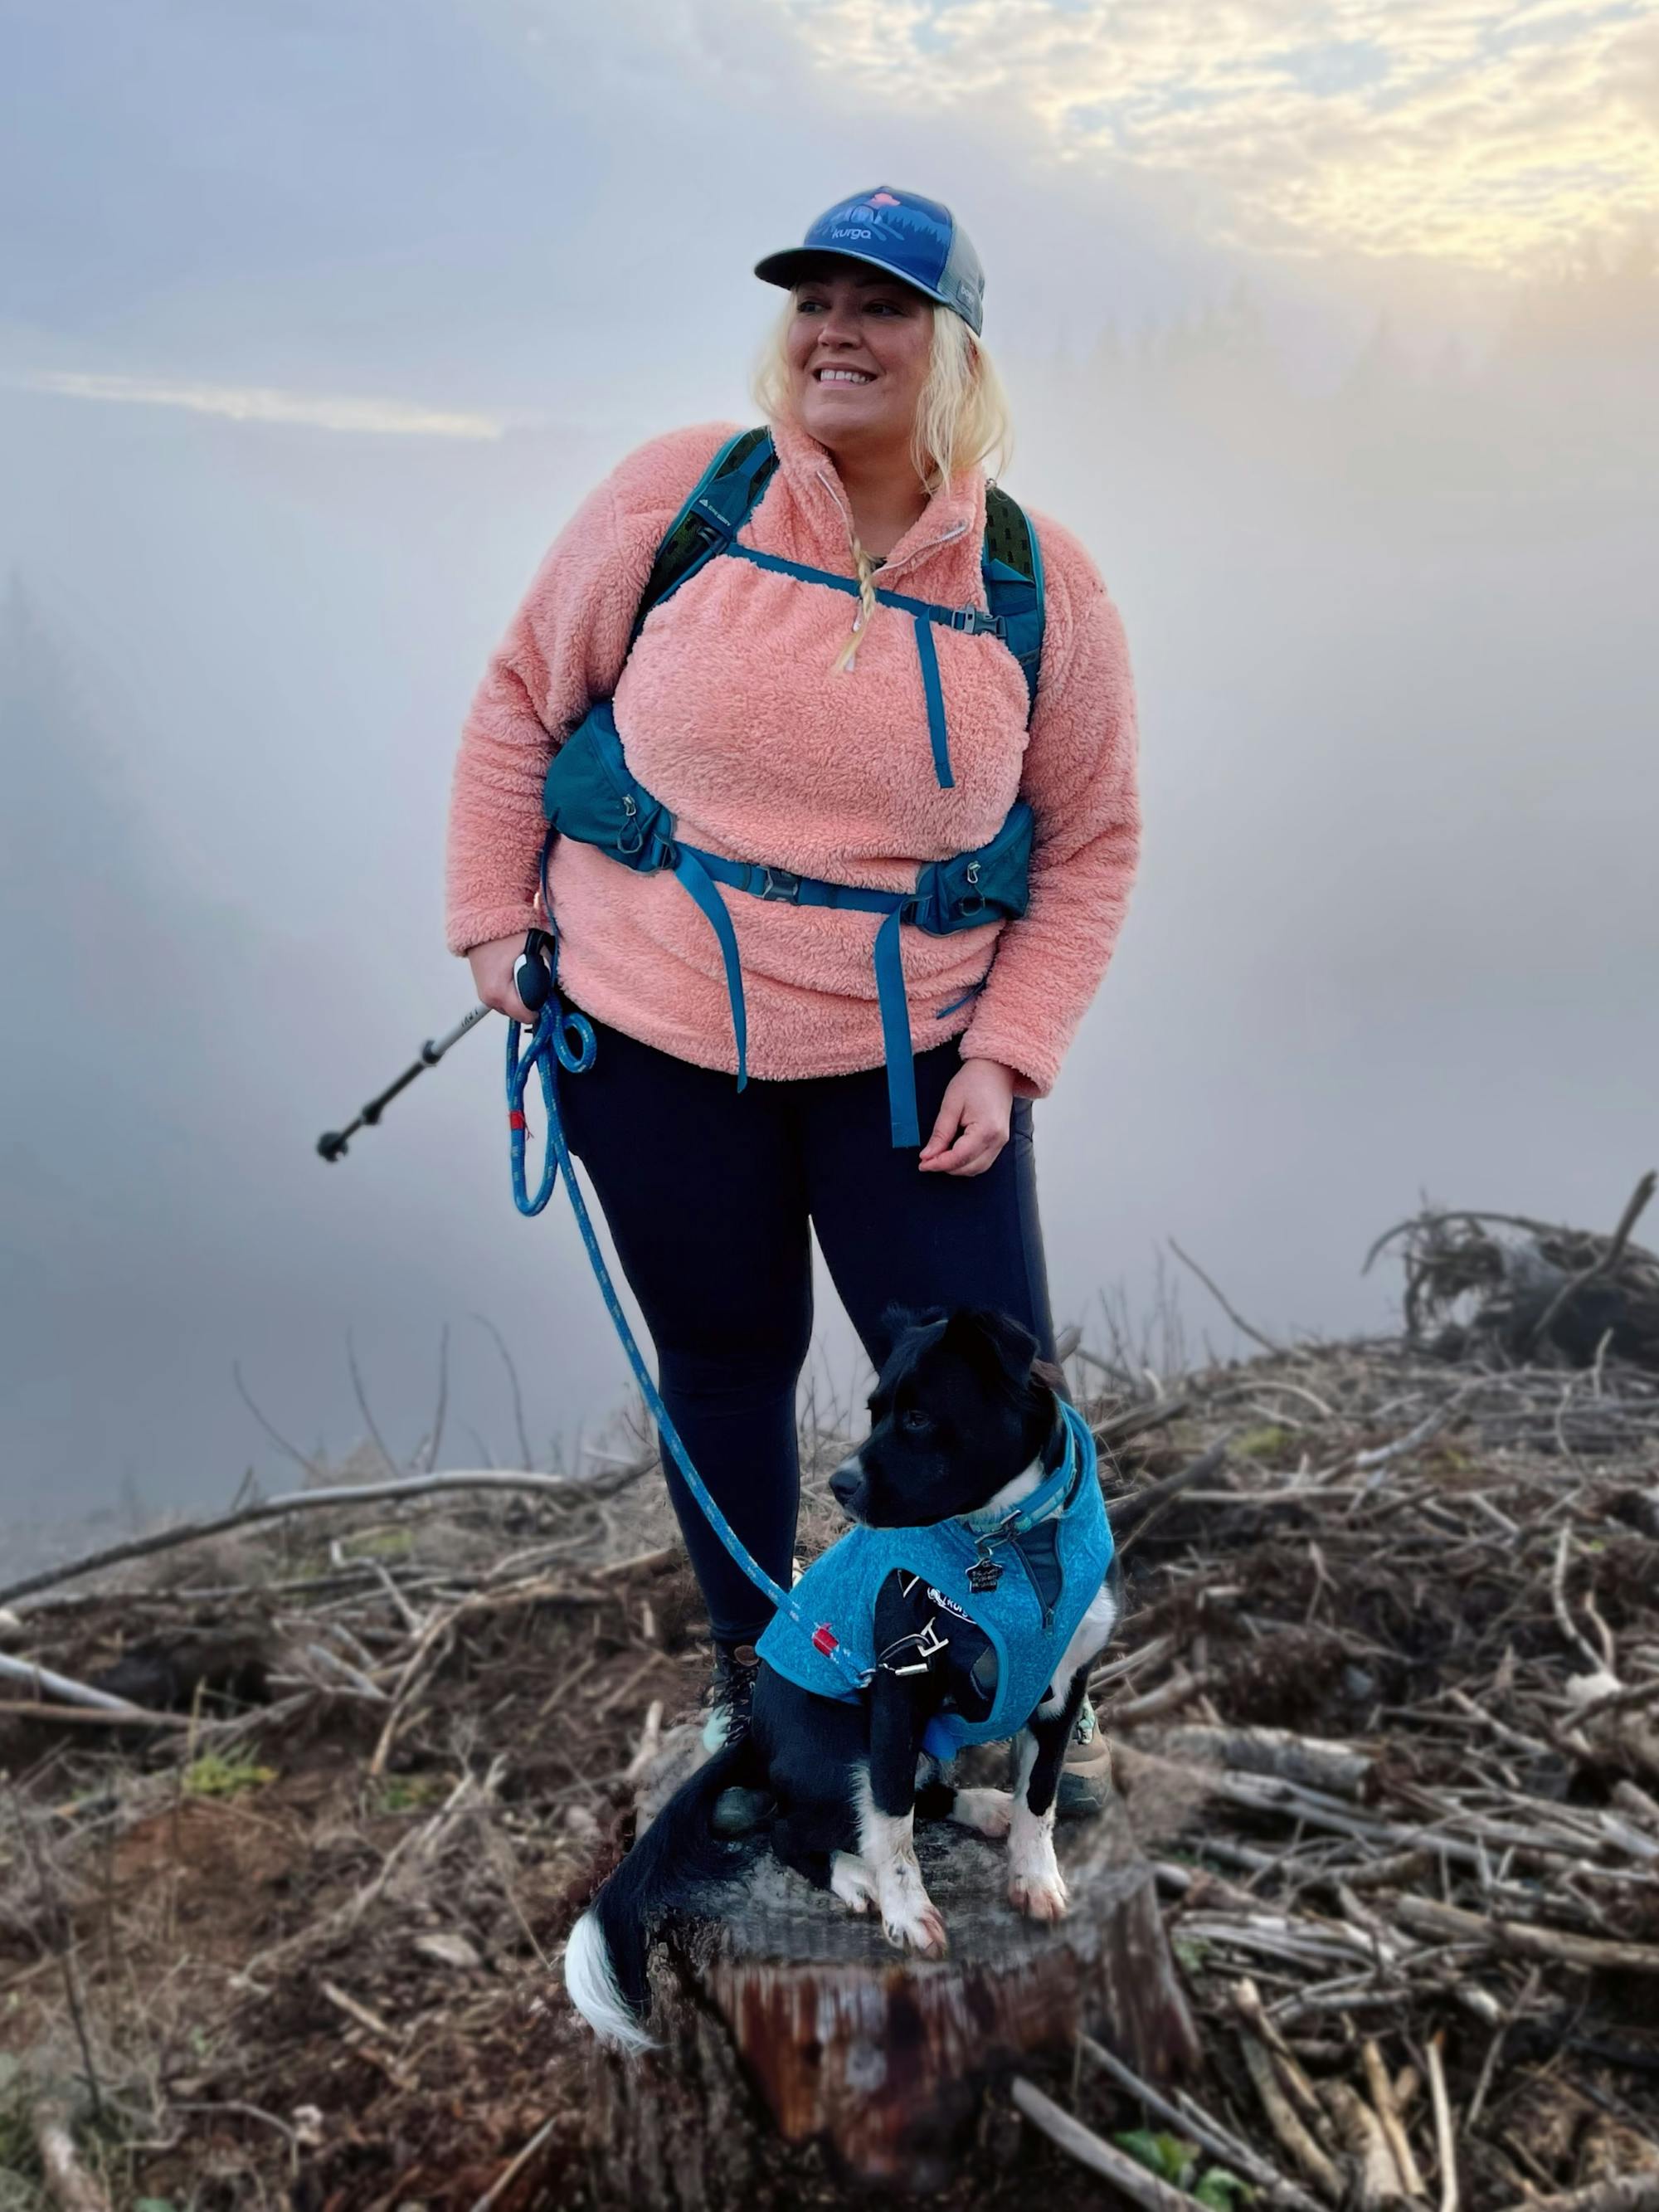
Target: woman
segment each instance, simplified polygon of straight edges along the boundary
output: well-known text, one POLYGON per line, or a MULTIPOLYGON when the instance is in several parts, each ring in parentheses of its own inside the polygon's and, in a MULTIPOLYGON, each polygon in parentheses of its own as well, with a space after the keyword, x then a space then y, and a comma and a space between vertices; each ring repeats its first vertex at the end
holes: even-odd
MULTIPOLYGON (((720 895, 741 963, 745 1057, 717 933, 673 872, 638 873, 595 844, 556 837, 549 874, 564 991, 597 1029, 595 1064, 561 1086, 568 1139, 590 1177, 657 1349, 661 1392, 697 1468, 746 1546, 775 1578, 788 1579, 797 1507, 796 1389, 811 1328, 811 1231, 871 1358, 880 1360, 888 1307, 990 1305, 1014 1316, 1053 1351, 1036 1199, 1030 1102, 1046 1094, 1110 957, 1139 847, 1133 691, 1120 622, 1083 548, 1054 522, 1035 523, 1046 583, 1035 703, 1013 652, 947 611, 985 605, 986 459, 1006 444, 1006 403, 980 335, 982 279, 975 252, 945 207, 886 187, 836 207, 756 272, 791 295, 757 379, 777 460, 731 558, 713 558, 653 609, 629 651, 630 629, 660 544, 734 426, 707 426, 654 439, 617 467, 554 544, 484 678, 461 740, 450 822, 448 936, 489 1006, 522 1020, 512 968, 538 911, 543 781, 550 757, 595 702, 611 700, 630 775, 672 812, 675 840, 752 868, 763 896, 720 895), (920 866, 985 846, 1022 799, 1036 817, 1025 914, 939 935, 903 928, 899 1091, 913 1076, 924 1143, 895 1148, 870 914, 790 902, 799 878, 891 892, 914 888, 920 866)), ((769 1612, 671 1471, 668 1480, 715 1638, 711 1741, 746 1726, 756 1640, 769 1612)), ((1067 1796, 1097 1802, 1103 1756, 1088 1716, 1067 1796)))

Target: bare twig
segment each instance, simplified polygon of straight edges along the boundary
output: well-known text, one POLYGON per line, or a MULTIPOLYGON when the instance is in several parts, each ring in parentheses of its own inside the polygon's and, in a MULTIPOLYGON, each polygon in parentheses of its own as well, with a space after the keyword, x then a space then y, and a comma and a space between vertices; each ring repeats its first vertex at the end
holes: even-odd
POLYGON ((1286 1348, 1259 1330, 1239 1314, 1212 1278, 1171 1237, 1168 1241, 1176 1255, 1200 1280, 1209 1291, 1237 1328, 1270 1353, 1284 1357, 1286 1348))
POLYGON ((313 1480, 321 1480, 325 1471, 319 1462, 299 1450, 275 1428, 251 1395, 242 1376, 239 1363, 233 1362, 232 1375, 238 1394, 263 1431, 283 1454, 301 1467, 313 1480))
POLYGON ((609 1496, 642 1469, 629 1468, 623 1474, 587 1480, 507 1470, 457 1470, 374 1484, 322 1487, 261 1500, 215 1519, 181 1524, 118 1544, 20 1579, 0 1590, 0 1603, 119 1564, 289 1514, 307 1512, 392 1499, 403 1500, 447 1491, 483 1492, 517 1491, 543 1493, 566 1502, 588 1496, 609 1496))
POLYGON ((1428 2070, 1440 2172, 1440 2212, 1457 2212, 1460 2195, 1455 2134, 1444 2076, 1443 2057, 1443 2032, 1437 2032, 1430 2039, 1427 2047, 1428 2070))
POLYGON ((423 1472, 431 1473, 435 1469, 446 1423, 449 1387, 448 1353, 450 1334, 449 1323, 446 1322, 441 1332, 439 1365, 439 1384, 437 1402, 428 1442, 422 1461, 423 1472))
POLYGON ((1659 1187, 1659 1171, 1650 1170, 1639 1178, 1610 1240, 1595 1261, 1564 1282, 1531 1331, 1528 1341, 1534 1346, 1546 1340, 1550 1329, 1563 1308, 1586 1285, 1611 1271, 1620 1258, 1638 1219, 1659 1187))
POLYGON ((1310 2212, 1315 2202, 1300 2186, 1187 2098, 1179 2107, 1133 2072, 1123 2061, 1085 2033, 1078 2039, 1083 2053, 1139 2099, 1148 2111, 1191 2136, 1209 2155, 1232 2167, 1264 2191, 1271 2201, 1292 2209, 1292 2212, 1310 2212))
POLYGON ((349 1370, 356 1400, 374 1442, 390 1475, 397 1476, 401 1464, 392 1455, 380 1433, 371 1408, 358 1364, 352 1331, 348 1328, 346 1337, 349 1370))
POLYGON ((526 1468, 531 1465, 532 1457, 526 1427, 522 1395, 516 1368, 502 1335, 494 1322, 486 1316, 475 1312, 472 1316, 494 1340, 508 1377, 521 1462, 526 1468))
POLYGON ((550 2118, 530 2139, 471 2209, 471 2212, 491 2212, 491 2208, 499 2203, 508 2187, 524 2171, 555 2131, 557 2118, 550 2118))
POLYGON ((1085 2127, 1024 2076, 1016 2075, 1010 2082, 1011 2100, 1024 2117, 1073 2160, 1102 2176, 1146 2212, 1192 2212, 1194 2199, 1158 2178, 1146 2167, 1085 2127))

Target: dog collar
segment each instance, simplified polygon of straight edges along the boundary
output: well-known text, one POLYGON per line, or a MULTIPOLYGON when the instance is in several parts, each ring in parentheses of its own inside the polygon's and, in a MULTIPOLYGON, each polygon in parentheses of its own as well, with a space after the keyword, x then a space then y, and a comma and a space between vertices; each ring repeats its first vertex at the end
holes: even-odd
POLYGON ((1060 1463, 1031 1495, 1009 1513, 981 1511, 959 1517, 959 1524, 976 1544, 1015 1540, 1041 1523, 1065 1511, 1073 1500, 1079 1477, 1094 1474, 1097 1456, 1094 1433, 1073 1406, 1061 1400, 1059 1409, 1065 1432, 1065 1453, 1060 1463))

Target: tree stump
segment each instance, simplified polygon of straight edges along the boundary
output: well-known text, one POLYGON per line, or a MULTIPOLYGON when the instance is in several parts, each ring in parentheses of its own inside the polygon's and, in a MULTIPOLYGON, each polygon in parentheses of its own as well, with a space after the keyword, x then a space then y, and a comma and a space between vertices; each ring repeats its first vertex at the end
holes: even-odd
MULTIPOLYGON (((663 2212, 722 2212, 734 2203, 761 2204, 823 2169, 823 2151, 859 2181, 917 2191, 942 2186, 974 2128, 987 2087, 1034 2053, 1071 2051, 1079 2029, 1095 2035, 1143 2075, 1158 2081, 1196 2062, 1197 2039, 1158 1911, 1153 1876, 1115 1800, 1100 1819, 1061 1825, 1056 1841, 1073 1900, 1069 1917, 1052 1928, 1027 1922, 1006 1902, 1006 1848, 945 1824, 918 1826, 918 1854, 929 1891, 948 1924, 950 1955, 933 1963, 890 1948, 874 1916, 859 1917, 767 1856, 713 1896, 708 1917, 680 1923, 654 1945, 649 1963, 658 2052, 629 2063, 595 2050, 591 2135, 605 2200, 663 2212)), ((663 1766, 684 1772, 684 1747, 669 1745, 663 1766)), ((661 1798, 647 1783, 645 1810, 661 1798)))

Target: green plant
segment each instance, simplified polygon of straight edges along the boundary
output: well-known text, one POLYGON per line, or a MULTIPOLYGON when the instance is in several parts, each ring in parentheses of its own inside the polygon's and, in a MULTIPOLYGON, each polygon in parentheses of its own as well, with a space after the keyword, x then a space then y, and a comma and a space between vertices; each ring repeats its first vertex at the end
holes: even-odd
POLYGON ((1116 2134, 1115 2142, 1161 2180, 1192 2196, 1210 2212, 1235 2212, 1234 2198, 1248 2203, 1255 2193, 1253 2186, 1224 2166, 1210 2166, 1199 2175, 1200 2146, 1171 2133, 1142 2129, 1116 2134))
POLYGON ((205 1797, 230 1797, 252 1790, 265 1787, 277 1778, 276 1770, 250 1760, 230 1759, 215 1753, 205 1753, 195 1759, 183 1774, 182 1787, 186 1794, 205 1797))

